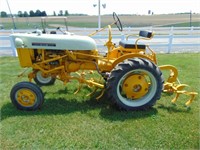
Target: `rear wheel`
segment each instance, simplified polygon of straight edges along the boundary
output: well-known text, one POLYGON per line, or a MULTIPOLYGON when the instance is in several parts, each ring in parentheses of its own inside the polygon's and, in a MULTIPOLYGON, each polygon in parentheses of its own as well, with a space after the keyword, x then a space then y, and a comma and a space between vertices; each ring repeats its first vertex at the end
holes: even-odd
POLYGON ((30 82, 20 82, 13 86, 12 91, 11 89, 10 95, 12 103, 16 106, 17 109, 24 110, 35 110, 39 108, 40 108, 44 101, 44 96, 42 90, 36 85, 30 82))
POLYGON ((107 82, 107 88, 108 92, 110 95, 113 102, 117 104, 120 108, 127 110, 131 110, 146 109, 153 106, 155 104, 156 100, 160 99, 161 94, 164 82, 162 74, 160 70, 155 64, 148 60, 140 58, 133 58, 135 59, 130 59, 126 60, 122 63, 118 64, 113 70, 107 82))

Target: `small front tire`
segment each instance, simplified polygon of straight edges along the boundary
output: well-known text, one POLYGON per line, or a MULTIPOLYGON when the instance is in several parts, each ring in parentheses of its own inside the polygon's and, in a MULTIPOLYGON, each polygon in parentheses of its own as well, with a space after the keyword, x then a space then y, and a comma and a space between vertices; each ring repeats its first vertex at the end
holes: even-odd
POLYGON ((37 85, 44 86, 53 85, 54 84, 56 79, 50 76, 46 77, 43 77, 42 73, 43 72, 39 71, 35 74, 37 75, 35 76, 34 80, 37 85))
POLYGON ((17 109, 30 111, 32 110, 36 110, 40 108, 44 101, 44 95, 42 91, 37 85, 30 82, 20 82, 13 86, 13 87, 10 93, 10 97, 12 102, 17 109))

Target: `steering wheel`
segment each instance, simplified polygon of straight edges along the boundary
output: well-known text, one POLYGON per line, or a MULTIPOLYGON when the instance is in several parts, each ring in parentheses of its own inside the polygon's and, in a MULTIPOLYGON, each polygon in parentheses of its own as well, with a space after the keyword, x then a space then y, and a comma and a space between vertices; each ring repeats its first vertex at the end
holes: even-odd
POLYGON ((115 22, 114 24, 118 27, 119 31, 123 31, 123 28, 120 20, 118 16, 114 11, 113 14, 113 18, 115 22))

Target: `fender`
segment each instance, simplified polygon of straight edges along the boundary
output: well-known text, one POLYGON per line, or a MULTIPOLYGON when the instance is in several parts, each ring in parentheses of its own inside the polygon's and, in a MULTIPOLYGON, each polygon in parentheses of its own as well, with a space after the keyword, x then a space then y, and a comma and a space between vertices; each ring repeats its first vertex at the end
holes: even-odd
POLYGON ((154 60, 150 57, 146 56, 148 55, 138 54, 124 54, 124 55, 115 60, 112 65, 113 68, 119 63, 124 61, 125 60, 129 58, 134 58, 138 57, 139 58, 143 58, 148 60, 156 64, 154 60))

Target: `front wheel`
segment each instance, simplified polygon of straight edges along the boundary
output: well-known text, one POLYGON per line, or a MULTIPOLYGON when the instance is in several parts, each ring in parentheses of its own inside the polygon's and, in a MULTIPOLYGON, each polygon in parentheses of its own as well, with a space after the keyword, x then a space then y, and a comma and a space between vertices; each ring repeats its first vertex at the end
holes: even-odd
POLYGON ((35 78, 34 79, 34 80, 36 84, 42 86, 53 85, 54 84, 56 79, 51 76, 44 77, 41 71, 38 71, 36 74, 35 78))
POLYGON ((42 91, 37 85, 30 82, 20 82, 13 86, 13 87, 10 93, 10 97, 12 102, 17 109, 24 110, 35 110, 39 108, 40 108, 44 101, 44 96, 42 91))
POLYGON ((132 59, 128 59, 123 62, 118 64, 113 70, 110 75, 110 76, 107 81, 107 88, 108 92, 110 95, 113 102, 117 104, 120 108, 127 110, 133 110, 146 109, 153 106, 155 104, 156 100, 160 99, 161 93, 163 88, 163 84, 164 82, 162 74, 160 70, 155 64, 148 60, 140 58, 136 58, 132 59))

